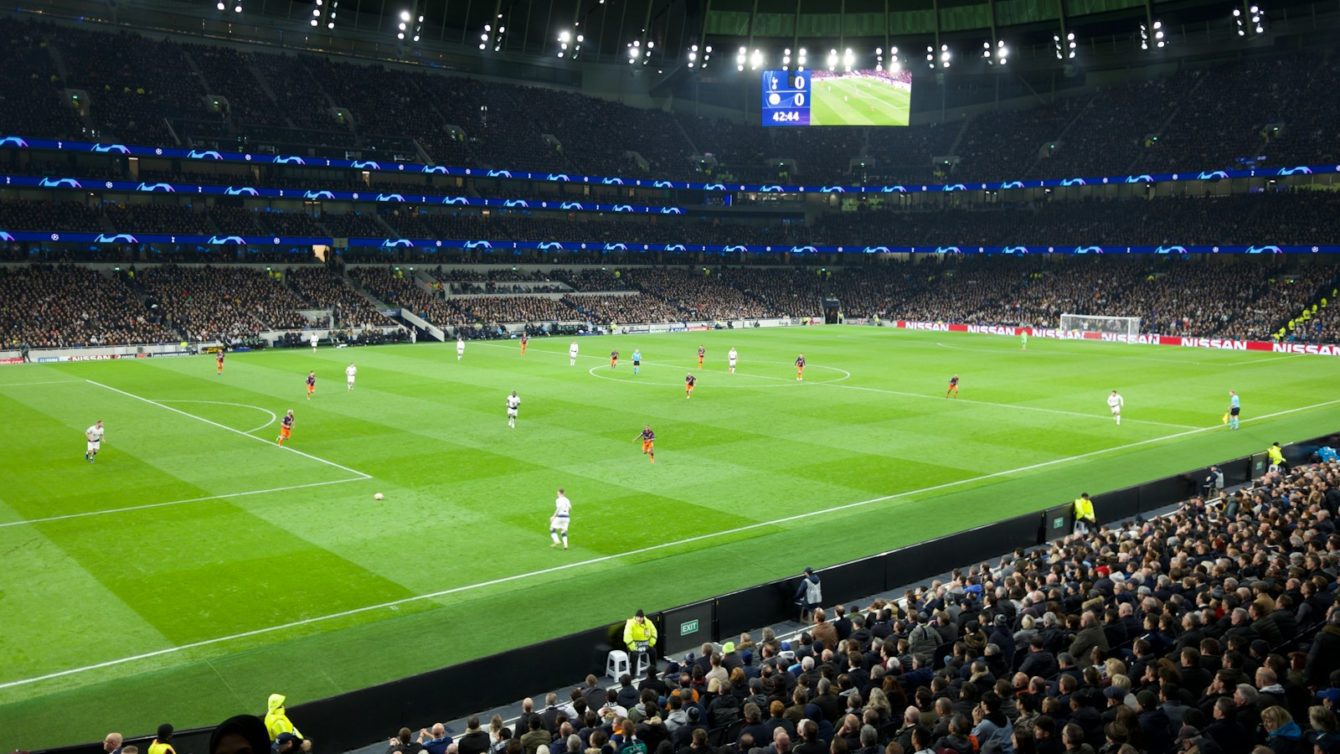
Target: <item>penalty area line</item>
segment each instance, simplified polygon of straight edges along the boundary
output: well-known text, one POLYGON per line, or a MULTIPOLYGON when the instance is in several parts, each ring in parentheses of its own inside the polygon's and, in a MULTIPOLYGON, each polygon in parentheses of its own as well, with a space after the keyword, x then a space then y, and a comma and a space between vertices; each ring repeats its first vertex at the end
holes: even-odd
POLYGON ((335 485, 366 480, 360 477, 284 486, 272 488, 220 494, 186 499, 130 506, 119 508, 91 511, 6 522, 0 522, 0 529, 90 517, 132 512, 204 502, 290 491, 335 485))
POLYGON ((288 446, 280 446, 265 439, 211 420, 168 405, 162 402, 153 400, 92 380, 85 380, 87 383, 119 394, 207 424, 255 441, 261 442, 301 456, 308 459, 351 473, 362 479, 372 479, 371 475, 329 460, 296 449, 288 446))
MULTIPOLYGON (((1004 477, 1215 430, 1224 431, 1218 426, 1209 426, 1148 439, 926 487, 800 513, 768 521, 757 522, 729 529, 705 533, 677 540, 493 579, 280 624, 165 648, 26 678, 0 682, 0 690, 19 687, 234 641, 401 606, 552 574, 564 572, 767 527, 771 527, 824 515, 949 489, 992 479, 1004 477)), ((1329 401, 1288 409, 1243 420, 1243 424, 1337 404, 1340 398, 1329 401)))
POLYGON ((273 424, 278 420, 275 413, 267 409, 250 404, 232 402, 205 400, 192 400, 180 399, 168 400, 164 399, 159 402, 165 403, 187 403, 217 405, 221 405, 237 407, 248 408, 259 411, 268 415, 269 419, 266 423, 248 430, 241 430, 246 434, 251 434, 266 428, 273 424))

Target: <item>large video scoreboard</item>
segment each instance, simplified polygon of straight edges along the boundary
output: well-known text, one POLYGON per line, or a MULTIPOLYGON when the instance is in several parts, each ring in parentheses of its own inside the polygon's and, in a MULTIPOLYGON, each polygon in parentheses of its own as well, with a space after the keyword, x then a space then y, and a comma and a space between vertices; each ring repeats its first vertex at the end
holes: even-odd
POLYGON ((862 70, 846 71, 810 70, 794 71, 768 70, 761 73, 762 94, 761 119, 763 126, 907 126, 910 120, 913 77, 909 71, 899 67, 895 70, 862 70))

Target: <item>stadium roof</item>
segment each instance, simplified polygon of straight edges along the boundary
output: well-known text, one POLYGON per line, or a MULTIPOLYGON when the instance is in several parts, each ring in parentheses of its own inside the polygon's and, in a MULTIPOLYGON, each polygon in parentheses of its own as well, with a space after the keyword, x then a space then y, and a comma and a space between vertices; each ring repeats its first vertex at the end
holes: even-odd
MULTIPOLYGON (((656 68, 682 66, 692 45, 714 46, 711 65, 720 68, 732 67, 738 47, 760 48, 778 58, 783 48, 809 46, 812 66, 826 49, 852 47, 861 55, 880 47, 902 46, 908 53, 930 42, 993 39, 1006 39, 1021 49, 1048 50, 1056 33, 1078 32, 1082 46, 1139 49, 1140 25, 1159 21, 1171 36, 1234 38, 1234 8, 1245 14, 1258 3, 1251 0, 861 0, 493 0, 158 0, 121 3, 122 14, 141 6, 196 19, 195 27, 229 24, 230 35, 268 37, 299 34, 312 37, 307 43, 339 49, 342 38, 371 39, 391 49, 425 45, 453 47, 465 53, 557 59, 566 38, 565 64, 575 55, 585 61, 625 62, 635 45, 656 68)), ((1270 22, 1336 12, 1333 4, 1323 5, 1306 0, 1266 0, 1258 4, 1270 22)), ((57 1, 51 5, 80 5, 79 0, 57 1)))

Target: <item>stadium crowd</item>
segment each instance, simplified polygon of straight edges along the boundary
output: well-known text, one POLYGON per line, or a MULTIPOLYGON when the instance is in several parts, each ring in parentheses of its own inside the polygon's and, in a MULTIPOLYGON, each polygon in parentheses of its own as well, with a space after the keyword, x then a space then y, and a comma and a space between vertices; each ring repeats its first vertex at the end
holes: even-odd
POLYGON ((675 305, 648 294, 638 294, 626 295, 568 294, 561 301, 575 312, 572 318, 601 323, 667 323, 689 319, 684 311, 675 305))
POLYGON ((684 315, 683 319, 704 320, 719 320, 789 316, 782 310, 771 307, 764 302, 752 297, 720 280, 715 279, 710 270, 695 267, 671 269, 647 268, 630 269, 624 276, 629 282, 643 291, 654 295, 679 309, 684 315))
POLYGON ((546 296, 467 296, 451 297, 446 301, 452 312, 444 323, 454 326, 473 325, 496 325, 506 323, 527 323, 552 322, 577 319, 573 310, 559 299, 546 296))
POLYGON ((142 304, 132 289, 120 278, 75 265, 24 265, 0 267, 0 349, 14 350, 26 345, 31 348, 48 348, 121 345, 168 342, 178 339, 176 334, 165 328, 142 304))
MULTIPOLYGON (((981 257, 949 256, 836 267, 768 265, 515 269, 511 265, 424 267, 351 265, 346 278, 338 267, 287 264, 283 267, 146 265, 119 273, 127 293, 107 300, 122 322, 140 322, 145 329, 130 329, 153 342, 249 336, 268 329, 302 328, 308 323, 298 310, 331 309, 338 327, 388 324, 378 305, 401 307, 443 328, 524 323, 584 322, 598 325, 823 316, 825 300, 835 300, 845 318, 918 321, 1056 328, 1062 314, 1139 317, 1141 331, 1175 335, 1333 343, 1338 339, 1334 301, 1340 268, 1321 260, 1284 258, 981 257)), ((114 335, 58 325, 43 342, 111 343, 114 335)), ((34 287, 59 301, 44 308, 76 307, 98 317, 103 309, 80 303, 79 292, 53 285, 34 287)), ((16 305, 7 308, 4 320, 10 331, 28 331, 16 305)), ((12 272, 46 280, 56 266, 11 267, 12 272)), ((70 265, 65 274, 90 274, 89 281, 107 278, 70 265)), ((222 254, 202 259, 181 258, 174 261, 232 261, 222 254)))
POLYGON ((1327 294, 1323 289, 1323 295, 1314 303, 1300 312, 1299 316, 1290 321, 1284 329, 1296 340, 1307 342, 1328 343, 1336 342, 1335 338, 1340 338, 1340 308, 1336 307, 1337 298, 1340 294, 1340 288, 1332 288, 1327 294))
POLYGON ((255 336, 263 330, 301 328, 308 323, 298 311, 304 303, 278 280, 260 268, 226 267, 184 267, 164 265, 144 268, 133 278, 144 292, 146 304, 150 310, 160 312, 164 324, 181 332, 191 341, 220 339, 226 342, 255 336))
POLYGON ((349 277, 360 287, 384 303, 405 309, 429 322, 436 324, 448 324, 455 314, 443 297, 440 289, 431 292, 419 286, 412 271, 408 273, 400 268, 359 266, 349 268, 349 277))
POLYGON ((284 270, 283 279, 308 308, 332 310, 333 324, 338 327, 362 327, 372 325, 380 326, 390 324, 386 317, 365 297, 353 290, 341 276, 326 267, 292 267, 284 270))
MULTIPOLYGON (((370 158, 418 157, 421 152, 442 163, 465 166, 682 179, 835 182, 869 179, 907 183, 1135 174, 1161 171, 1225 169, 1251 163, 1277 167, 1335 163, 1340 155, 1335 99, 1327 95, 1340 85, 1340 60, 1312 52, 1268 52, 1179 68, 1162 78, 1135 77, 1097 89, 1029 96, 1030 108, 994 108, 961 120, 895 129, 763 129, 723 120, 644 109, 558 90, 339 61, 326 57, 236 50, 48 23, 5 19, 0 26, 9 74, 1 84, 0 132, 56 137, 231 148, 243 144, 335 153, 355 148, 370 158), (75 110, 65 95, 71 89, 89 95, 75 110), (954 160, 935 162, 953 147, 954 160)), ((954 92, 971 98, 971 85, 954 92)))

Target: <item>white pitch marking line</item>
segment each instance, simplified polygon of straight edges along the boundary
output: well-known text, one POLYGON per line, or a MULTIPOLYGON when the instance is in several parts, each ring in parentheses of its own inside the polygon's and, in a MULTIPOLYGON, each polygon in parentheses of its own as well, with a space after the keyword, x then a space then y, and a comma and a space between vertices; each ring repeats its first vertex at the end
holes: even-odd
MULTIPOLYGON (((1030 471, 1205 432, 1222 429, 1218 426, 1209 426, 1024 466, 822 509, 808 511, 781 518, 693 536, 682 539, 537 570, 493 579, 352 609, 166 648, 27 678, 0 683, 0 690, 17 687, 213 645, 413 603, 598 564, 666 549, 847 510, 1030 471)), ((1258 421, 1340 403, 1340 399, 1327 401, 1245 419, 1242 423, 1258 421)))
POLYGON ((277 421, 277 417, 275 413, 267 409, 250 404, 223 401, 201 400, 173 399, 175 400, 159 400, 163 403, 184 403, 218 405, 240 407, 253 409, 267 414, 270 418, 266 423, 252 429, 243 431, 247 434, 250 434, 270 426, 277 421))
POLYGON ((264 439, 173 407, 108 385, 91 380, 85 380, 88 383, 105 389, 196 420, 250 439, 280 448, 317 462, 351 473, 363 479, 371 479, 371 475, 329 460, 321 458, 287 446, 279 446, 264 439))
POLYGON ((277 487, 273 488, 230 493, 111 509, 92 511, 5 522, 0 522, 0 529, 14 527, 89 517, 123 513, 211 501, 297 490, 348 483, 358 481, 366 481, 362 478, 352 478, 331 481, 317 482, 277 487))
POLYGON ((37 381, 10 383, 0 383, 0 388, 49 385, 66 384, 82 384, 77 380, 55 380, 53 381, 37 381))

